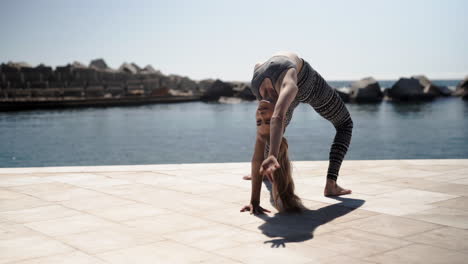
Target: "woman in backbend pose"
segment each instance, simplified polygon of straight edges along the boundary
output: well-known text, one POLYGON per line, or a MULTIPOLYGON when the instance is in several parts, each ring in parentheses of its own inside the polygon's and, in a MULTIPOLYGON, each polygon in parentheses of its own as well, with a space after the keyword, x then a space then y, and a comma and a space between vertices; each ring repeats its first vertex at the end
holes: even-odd
POLYGON ((351 117, 341 98, 326 82, 319 73, 312 68, 307 61, 290 52, 282 52, 273 55, 270 59, 263 63, 259 63, 255 65, 251 88, 253 93, 260 102, 256 113, 257 133, 251 169, 251 175, 243 178, 252 180, 252 191, 250 204, 242 208, 240 212, 247 211, 256 214, 269 211, 260 206, 260 193, 262 181, 265 176, 273 184, 272 193, 274 205, 280 212, 301 211, 303 207, 301 201, 294 193, 294 188, 287 151, 288 147, 287 142, 283 135, 287 126, 291 120, 294 110, 300 102, 309 104, 323 117, 328 120, 334 125, 336 132, 329 156, 329 164, 324 196, 333 196, 350 194, 351 190, 342 188, 336 183, 340 167, 349 146, 351 140, 353 124, 351 117))

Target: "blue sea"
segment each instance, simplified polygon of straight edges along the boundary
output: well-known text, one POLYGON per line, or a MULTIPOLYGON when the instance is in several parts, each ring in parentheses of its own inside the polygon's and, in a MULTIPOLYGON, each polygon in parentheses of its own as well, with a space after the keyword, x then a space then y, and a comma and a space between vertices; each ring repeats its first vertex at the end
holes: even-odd
MULTIPOLYGON (((0 167, 107 165, 231 162, 248 162, 251 158, 256 129, 254 115, 257 102, 243 102, 234 104, 192 102, 191 103, 157 104, 143 106, 24 111, 0 113, 0 167)), ((418 103, 404 103, 384 102, 376 104, 346 104, 354 122, 353 138, 345 159, 354 160, 379 159, 423 159, 468 158, 468 102, 458 97, 436 99, 432 102, 418 103)), ((331 123, 321 117, 308 105, 299 105, 285 135, 289 142, 291 160, 327 160, 331 144, 335 135, 335 130, 331 123)), ((455 87, 459 80, 433 82, 440 85, 455 87)), ((349 81, 329 82, 334 87, 348 86, 349 81)), ((394 81, 380 81, 382 87, 390 87, 394 81)))

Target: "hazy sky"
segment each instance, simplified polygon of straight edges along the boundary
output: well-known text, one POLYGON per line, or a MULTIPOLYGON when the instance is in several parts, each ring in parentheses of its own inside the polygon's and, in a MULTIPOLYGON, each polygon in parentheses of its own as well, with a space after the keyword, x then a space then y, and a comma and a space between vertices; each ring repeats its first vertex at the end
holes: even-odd
POLYGON ((225 80, 250 80, 255 62, 267 59, 274 52, 284 50, 296 52, 305 59, 328 80, 355 79, 370 76, 380 79, 390 79, 417 74, 426 74, 430 79, 445 78, 462 78, 468 74, 468 1, 459 0, 419 1, 404 0, 372 1, 331 0, 325 1, 294 1, 192 0, 145 1, 87 0, 72 1, 58 0, 2 0, 0 4, 0 62, 15 61, 25 61, 35 65, 42 63, 53 66, 64 65, 75 60, 88 64, 93 58, 104 58, 110 67, 117 68, 124 61, 137 63, 142 66, 149 64, 167 74, 173 73, 187 76, 193 79, 218 78, 225 80))

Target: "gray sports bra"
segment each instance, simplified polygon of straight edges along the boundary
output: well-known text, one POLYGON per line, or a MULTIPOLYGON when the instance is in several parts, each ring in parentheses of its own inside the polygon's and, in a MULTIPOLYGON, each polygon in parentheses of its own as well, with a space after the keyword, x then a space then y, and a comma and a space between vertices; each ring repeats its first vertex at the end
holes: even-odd
POLYGON ((268 77, 272 82, 274 86, 277 80, 284 70, 291 68, 296 68, 296 66, 292 60, 288 57, 283 55, 277 55, 272 57, 260 66, 254 71, 253 76, 251 83, 251 88, 252 92, 257 98, 259 100, 262 98, 259 91, 260 86, 264 79, 268 77))

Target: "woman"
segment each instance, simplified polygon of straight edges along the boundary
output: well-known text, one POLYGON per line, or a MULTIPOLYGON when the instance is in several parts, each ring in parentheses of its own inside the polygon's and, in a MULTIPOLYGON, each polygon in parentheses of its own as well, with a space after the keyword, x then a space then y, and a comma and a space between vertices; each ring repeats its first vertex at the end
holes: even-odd
POLYGON ((285 141, 283 135, 287 126, 291 120, 293 112, 299 103, 308 103, 323 117, 328 120, 334 125, 336 132, 330 151, 326 185, 324 191, 325 196, 349 195, 352 191, 341 187, 336 182, 342 161, 348 149, 352 134, 353 123, 350 115, 339 95, 325 81, 320 74, 313 69, 307 61, 290 52, 281 52, 274 55, 264 63, 259 63, 255 65, 251 88, 254 95, 260 100, 256 115, 257 119, 257 134, 251 169, 251 176, 245 179, 252 179, 252 191, 250 204, 242 208, 240 212, 249 211, 254 214, 270 212, 259 205, 262 179, 266 177, 273 183, 274 199, 279 201, 274 205, 282 211, 298 211, 301 206, 300 201, 294 194, 294 185, 287 172, 288 168, 283 167, 287 158, 287 142, 285 147, 286 154, 280 156, 281 147, 285 141))

